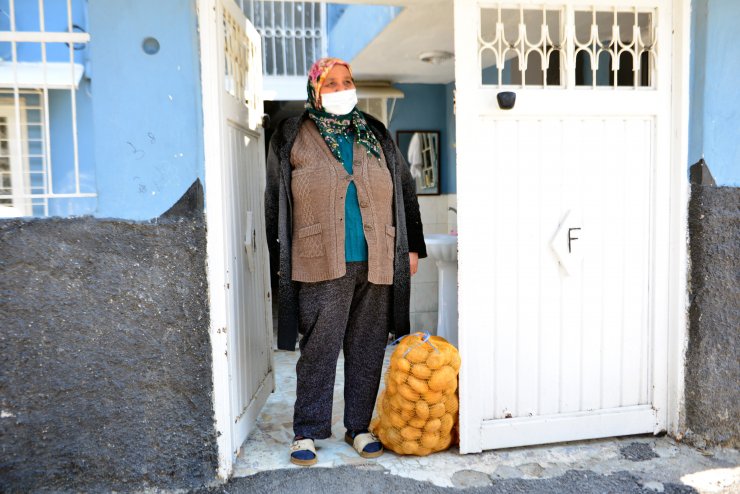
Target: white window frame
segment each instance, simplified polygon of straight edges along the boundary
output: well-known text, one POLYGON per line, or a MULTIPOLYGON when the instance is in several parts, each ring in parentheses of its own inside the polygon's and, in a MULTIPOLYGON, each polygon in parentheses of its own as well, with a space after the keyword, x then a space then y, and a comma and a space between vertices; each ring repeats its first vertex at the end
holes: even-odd
MULTIPOLYGON (((74 59, 75 45, 90 43, 90 34, 74 32, 72 20, 72 0, 66 0, 67 14, 67 30, 63 32, 46 31, 45 25, 44 2, 39 0, 39 31, 23 31, 17 30, 15 19, 15 7, 17 0, 9 0, 10 30, 0 32, 0 42, 11 43, 12 58, 0 66, 0 89, 12 92, 13 128, 9 135, 18 136, 19 132, 25 132, 25 112, 22 94, 29 89, 39 92, 43 114, 44 150, 44 189, 39 194, 30 187, 30 164, 26 161, 27 190, 20 194, 13 186, 13 194, 0 196, 4 198, 12 197, 15 206, 17 199, 27 202, 28 214, 33 214, 33 201, 43 201, 44 209, 44 216, 48 214, 48 199, 67 199, 97 197, 96 191, 81 191, 79 155, 76 94, 83 69, 74 59), (53 190, 53 171, 51 155, 49 108, 49 89, 69 90, 71 102, 71 120, 73 147, 73 192, 57 193, 53 190), (23 62, 18 59, 18 43, 38 43, 41 47, 41 62, 23 62), (69 48, 69 62, 51 62, 47 61, 46 46, 50 43, 66 43, 69 48), (68 72, 68 77, 63 74, 65 67, 68 72)), ((21 146, 13 139, 9 147, 17 149, 21 146)), ((10 214, 14 208, 3 208, 2 214, 10 214)))
POLYGON ((10 164, 12 195, 12 206, 0 205, 0 217, 30 216, 33 212, 30 196, 31 196, 28 156, 28 137, 26 125, 26 108, 25 101, 21 98, 19 105, 20 122, 16 121, 15 101, 10 98, 0 98, 0 118, 5 118, 7 129, 8 149, 10 164), (19 139, 17 134, 19 130, 21 134, 19 139))

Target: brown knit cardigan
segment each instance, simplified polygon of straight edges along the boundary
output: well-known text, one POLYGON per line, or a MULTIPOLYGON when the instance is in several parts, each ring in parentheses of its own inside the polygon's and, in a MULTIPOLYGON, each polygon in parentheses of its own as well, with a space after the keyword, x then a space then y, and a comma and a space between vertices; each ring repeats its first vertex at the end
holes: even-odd
POLYGON ((348 174, 343 165, 332 153, 312 120, 307 120, 302 123, 291 151, 291 181, 293 205, 292 280, 302 282, 317 282, 340 278, 346 274, 345 247, 345 196, 349 182, 354 182, 357 192, 363 229, 368 249, 368 282, 389 285, 393 283, 393 264, 395 249, 395 232, 392 207, 393 185, 385 159, 382 155, 378 158, 370 154, 358 143, 354 143, 352 174, 348 174))
MULTIPOLYGON (((291 153, 303 124, 309 118, 305 112, 301 116, 287 119, 280 123, 270 142, 267 161, 267 179, 265 195, 265 210, 268 245, 270 249, 271 265, 277 265, 279 276, 279 292, 278 349, 295 350, 297 336, 298 282, 293 280, 293 243, 294 223, 291 153)), ((384 125, 369 114, 363 114, 370 128, 380 143, 393 186, 392 203, 392 218, 395 231, 393 265, 393 326, 391 330, 396 337, 408 334, 410 329, 409 314, 410 281, 408 252, 418 252, 420 259, 427 256, 415 187, 408 165, 384 125)))

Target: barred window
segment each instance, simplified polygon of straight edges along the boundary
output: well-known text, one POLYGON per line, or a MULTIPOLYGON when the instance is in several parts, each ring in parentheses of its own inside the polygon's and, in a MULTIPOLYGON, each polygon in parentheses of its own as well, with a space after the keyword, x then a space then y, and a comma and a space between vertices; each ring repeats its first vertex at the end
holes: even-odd
POLYGON ((305 77, 313 61, 327 55, 327 8, 325 2, 297 1, 239 0, 241 7, 262 37, 263 43, 263 72, 265 76, 296 76, 305 77))
POLYGON ((82 25, 88 3, 81 0, 6 0, 0 3, 0 217, 66 215, 90 211, 88 202, 96 197, 94 181, 90 179, 92 163, 82 163, 79 143, 78 96, 84 71, 86 48, 90 38, 82 25), (84 201, 88 209, 77 207, 84 201))

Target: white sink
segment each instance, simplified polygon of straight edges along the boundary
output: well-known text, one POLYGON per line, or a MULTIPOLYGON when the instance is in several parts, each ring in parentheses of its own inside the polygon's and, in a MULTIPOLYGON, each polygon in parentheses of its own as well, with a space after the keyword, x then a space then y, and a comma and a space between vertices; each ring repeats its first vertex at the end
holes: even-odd
POLYGON ((424 236, 428 255, 434 259, 440 261, 453 262, 457 261, 457 235, 441 234, 426 234, 424 236))
POLYGON ((444 338, 457 347, 458 343, 457 332, 458 311, 457 304, 457 236, 446 234, 428 234, 424 236, 428 255, 435 260, 438 268, 438 307, 438 321, 436 334, 444 338))

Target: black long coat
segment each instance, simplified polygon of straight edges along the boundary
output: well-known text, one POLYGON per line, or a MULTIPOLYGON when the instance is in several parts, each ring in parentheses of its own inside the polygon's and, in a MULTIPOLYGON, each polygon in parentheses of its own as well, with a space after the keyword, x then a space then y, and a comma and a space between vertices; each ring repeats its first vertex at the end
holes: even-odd
MULTIPOLYGON (((267 181, 265 195, 266 228, 271 259, 279 259, 279 294, 278 349, 295 350, 297 335, 298 283, 291 280, 292 210, 290 153, 301 125, 308 116, 305 112, 299 117, 288 118, 280 123, 270 142, 267 161, 267 181)), ((409 167, 384 125, 372 116, 363 113, 368 124, 380 143, 393 180, 394 192, 393 208, 396 230, 396 238, 394 268, 393 311, 394 322, 391 331, 398 337, 409 333, 410 327, 409 316, 410 282, 408 251, 417 252, 422 259, 427 255, 418 203, 409 167)))

